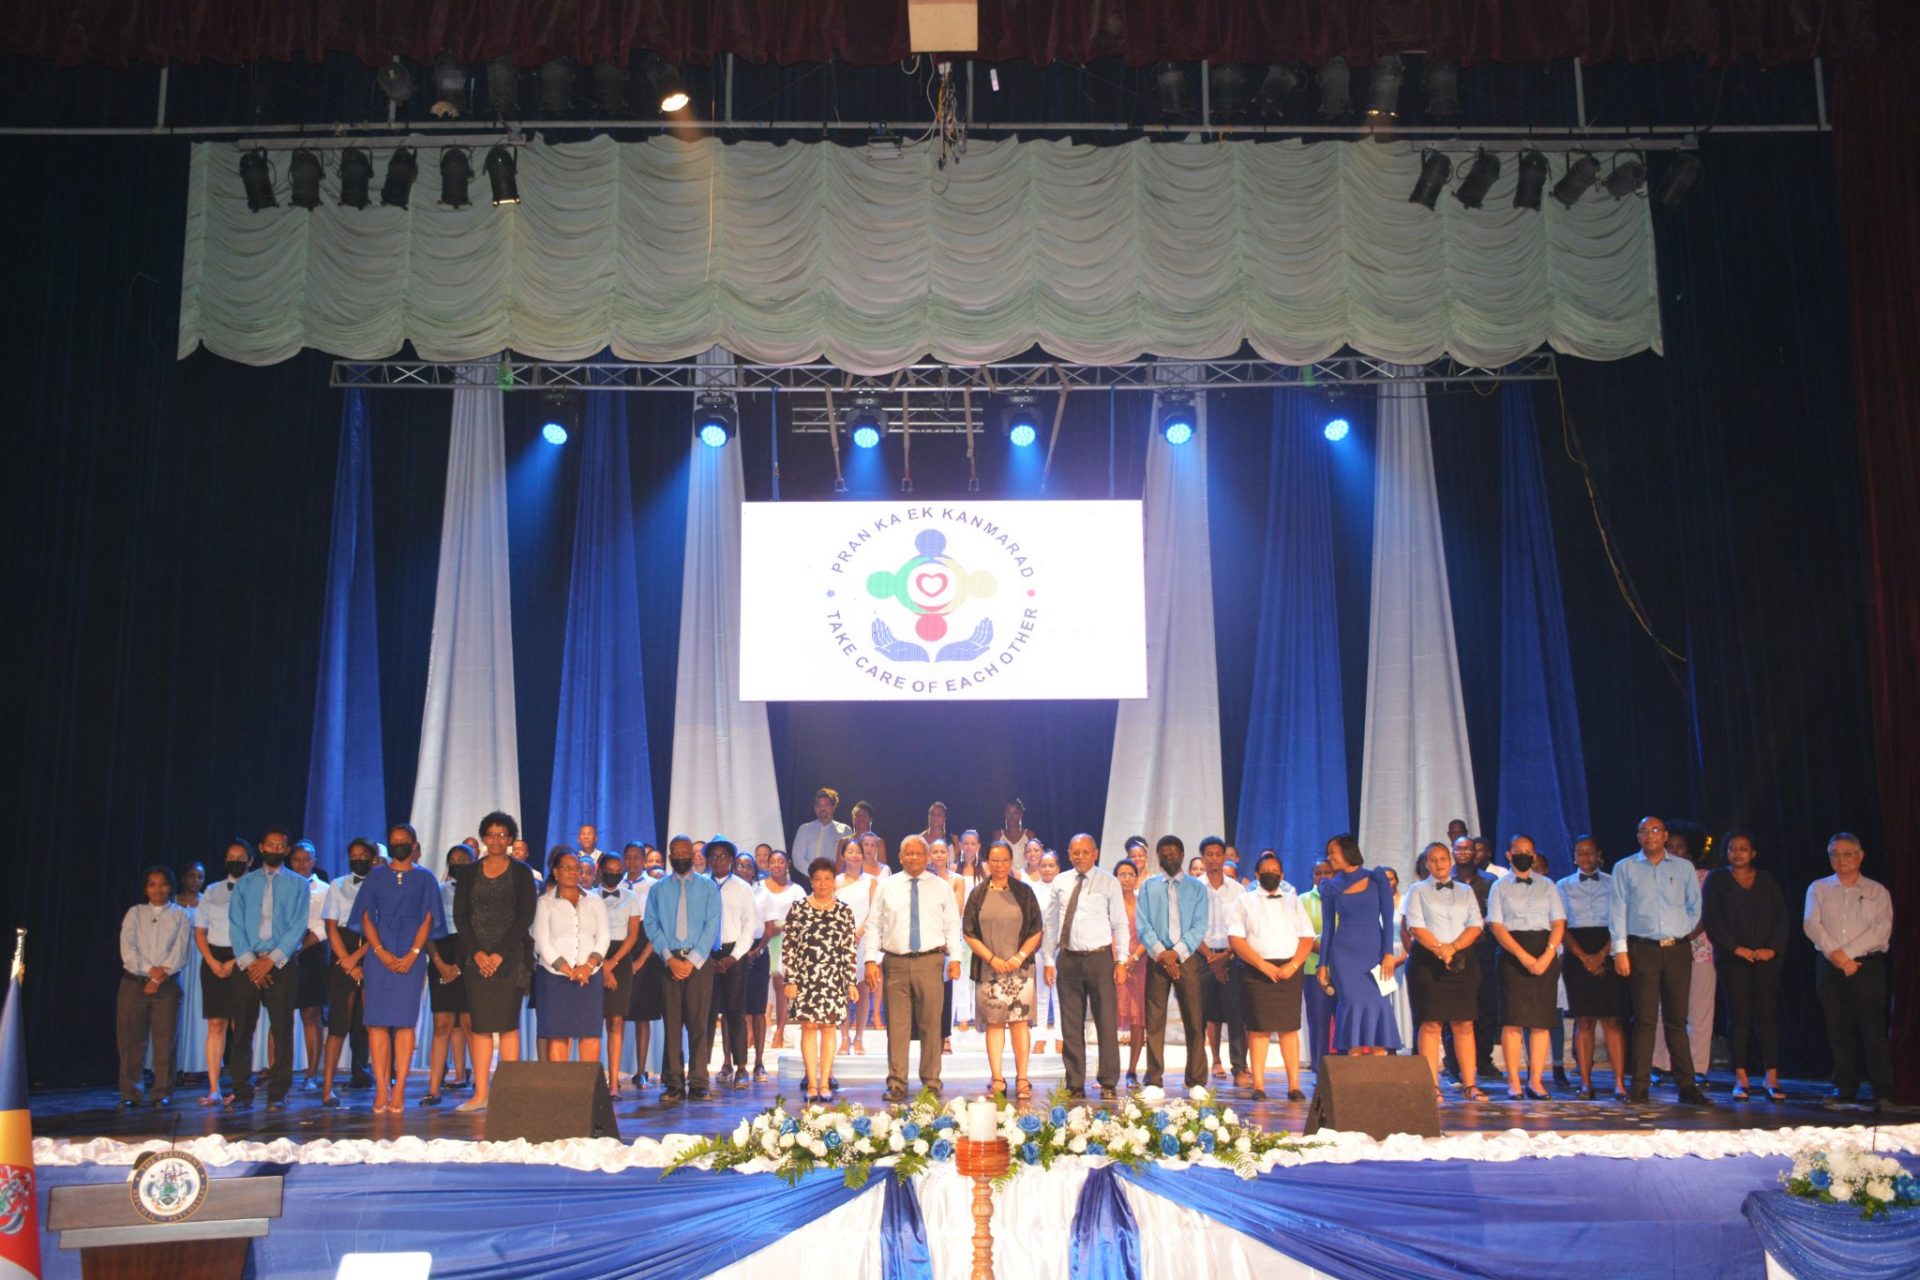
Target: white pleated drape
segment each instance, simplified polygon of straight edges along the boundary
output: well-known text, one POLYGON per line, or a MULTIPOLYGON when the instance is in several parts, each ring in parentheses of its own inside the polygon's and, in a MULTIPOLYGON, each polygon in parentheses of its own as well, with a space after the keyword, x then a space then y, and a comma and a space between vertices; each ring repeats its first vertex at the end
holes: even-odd
POLYGON ((520 806, 508 547, 508 509, 504 468, 503 401, 494 365, 474 364, 460 369, 461 385, 454 390, 436 599, 412 816, 422 842, 425 866, 441 874, 445 848, 476 831, 480 817, 497 808, 519 817, 520 806))
POLYGON ((1480 829, 1461 686, 1431 448, 1425 385, 1417 382, 1389 382, 1379 387, 1379 432, 1366 715, 1358 839, 1371 864, 1396 867, 1405 885, 1419 847, 1445 836, 1448 820, 1462 817, 1472 831, 1480 829))
POLYGON ((1102 843, 1116 857, 1127 836, 1140 833, 1151 841, 1168 832, 1179 834, 1191 849, 1205 833, 1226 835, 1207 495, 1207 396, 1195 397, 1196 431, 1189 443, 1172 447, 1156 432, 1150 432, 1144 492, 1147 697, 1118 703, 1102 843))
MULTIPOLYGON (((925 149, 882 162, 864 147, 659 139, 625 144, 602 138, 518 149, 520 204, 494 208, 480 178, 471 208, 442 208, 433 178, 439 153, 425 149, 409 209, 340 207, 336 170, 327 169, 320 208, 248 210, 232 144, 196 144, 192 154, 178 347, 266 365, 311 346, 351 360, 391 357, 409 340, 426 360, 476 359, 509 348, 540 359, 580 359, 606 348, 637 362, 678 360, 719 345, 755 361, 789 363, 824 357, 856 373, 886 372, 925 356, 960 365, 1009 358, 1038 344, 1059 357, 1098 365, 1143 355, 1226 358, 1248 342, 1262 357, 1302 364, 1346 348, 1411 364, 1446 356, 1494 367, 1542 346, 1598 361, 1661 347, 1649 202, 1591 196, 1570 209, 1548 200, 1537 213, 1512 208, 1512 162, 1479 211, 1446 197, 1435 211, 1408 202, 1421 157, 1410 143, 1131 143, 1097 148, 1052 141, 973 140, 963 163, 936 172, 925 149)), ((375 172, 384 173, 391 149, 373 148, 375 172)))
MULTIPOLYGON (((689 417, 690 472, 677 671, 673 746, 667 834, 682 833, 701 839, 719 831, 747 847, 761 840, 779 843, 782 831, 766 703, 739 700, 739 669, 741 507, 744 487, 740 440, 716 449, 692 441, 689 417)), ((726 352, 709 351, 702 363, 731 364, 726 352)))

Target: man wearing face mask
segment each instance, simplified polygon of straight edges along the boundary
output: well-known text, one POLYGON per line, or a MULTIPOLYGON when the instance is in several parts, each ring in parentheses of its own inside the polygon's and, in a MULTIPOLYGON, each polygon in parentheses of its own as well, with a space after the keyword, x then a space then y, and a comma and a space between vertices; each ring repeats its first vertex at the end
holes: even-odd
MULTIPOLYGON (((272 1060, 268 1075, 268 1110, 282 1111, 291 1088, 296 986, 289 962, 297 953, 308 926, 309 896, 308 883, 285 866, 293 844, 285 827, 269 826, 260 843, 262 866, 248 873, 234 886, 228 911, 236 964, 251 986, 255 1021, 261 1008, 269 1014, 272 1040, 272 1060)), ((255 1091, 250 1077, 251 1045, 246 1044, 236 1060, 242 1069, 233 1082, 237 1106, 251 1106, 255 1091)))
POLYGON ((645 933, 665 960, 662 1081, 664 1101, 677 1102, 690 1096, 697 1100, 711 1098, 708 1081, 712 1023, 713 952, 719 937, 721 906, 719 887, 708 877, 694 875, 693 841, 685 835, 675 835, 669 842, 670 875, 656 883, 648 896, 644 918, 645 933))
POLYGON ((1176 997, 1186 1038, 1185 1082, 1190 1088, 1206 1083, 1206 1058, 1203 1037, 1203 962, 1198 953, 1209 925, 1210 902, 1204 885, 1185 874, 1186 856, 1181 838, 1170 834, 1159 838, 1155 854, 1162 870, 1139 887, 1136 898, 1136 926, 1151 963, 1145 978, 1144 1009, 1147 1044, 1147 1085, 1162 1086, 1164 1073, 1164 1045, 1169 991, 1176 997))
POLYGON ((326 1044, 323 1053, 322 1106, 333 1109, 341 1106, 334 1087, 342 1043, 352 1043, 352 1088, 372 1087, 361 988, 368 945, 362 934, 345 926, 362 884, 378 860, 377 846, 369 839, 359 836, 348 845, 349 874, 330 883, 321 915, 328 948, 326 1044))

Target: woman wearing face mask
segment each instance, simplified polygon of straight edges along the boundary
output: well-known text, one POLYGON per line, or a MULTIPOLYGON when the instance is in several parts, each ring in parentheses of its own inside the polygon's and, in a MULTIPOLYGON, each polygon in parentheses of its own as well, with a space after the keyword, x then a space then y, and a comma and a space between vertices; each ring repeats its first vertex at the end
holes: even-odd
POLYGON ((1791 919, 1777 879, 1755 865, 1756 848, 1751 833, 1734 829, 1723 840, 1727 865, 1709 873, 1704 883, 1703 910, 1707 934, 1714 947, 1716 969, 1727 998, 1730 1055, 1735 1073, 1734 1101, 1745 1101, 1749 1096, 1752 1040, 1757 1038, 1767 1097, 1776 1103, 1785 1099, 1778 1082, 1779 1040, 1778 995, 1791 919))
POLYGON ((461 1112, 485 1111, 488 1101, 494 1053, 493 1037, 498 1035, 500 1061, 517 1061, 520 1056, 520 1007, 530 985, 532 970, 532 930, 536 905, 535 876, 525 862, 509 854, 519 835, 515 818, 497 810, 482 819, 479 830, 483 857, 456 881, 454 929, 461 938, 465 954, 461 967, 469 1005, 475 1094, 456 1109, 461 1112))
POLYGON ((1305 959, 1313 952, 1316 931, 1293 890, 1285 885, 1278 856, 1270 850, 1261 856, 1256 867, 1258 887, 1236 898, 1228 928, 1229 946, 1243 964, 1250 1065, 1254 1100, 1266 1099, 1265 1074, 1271 1035, 1279 1034, 1289 1101, 1304 1101, 1300 1088, 1299 1033, 1303 1004, 1305 959))
MULTIPOLYGON (((372 840, 357 836, 348 844, 349 874, 330 883, 322 914, 329 950, 327 1033, 322 1072, 322 1107, 332 1109, 342 1105, 333 1090, 342 1048, 357 1035, 356 1056, 365 1052, 365 1029, 362 985, 370 953, 364 936, 346 925, 362 885, 379 859, 379 849, 372 840)), ((366 1071, 366 1062, 357 1059, 354 1064, 356 1076, 366 1071)))
POLYGON ((1550 1056, 1550 1029, 1558 1014, 1560 951, 1565 929, 1565 907, 1557 886, 1543 874, 1536 874, 1536 856, 1531 838, 1516 834, 1509 843, 1508 860, 1512 873, 1493 884, 1485 918, 1500 952, 1499 972, 1502 1042, 1510 1100, 1549 1098, 1541 1077, 1550 1056), (1523 1091, 1520 1076, 1523 1037, 1529 1080, 1523 1091))
POLYGON ((205 1050, 208 1078, 208 1094, 199 1102, 202 1107, 220 1106, 231 1099, 220 1088, 221 1069, 228 1055, 229 1036, 247 1034, 247 1028, 234 1025, 248 1013, 249 988, 235 961, 231 943, 228 909, 234 885, 250 869, 253 853, 252 844, 237 837, 226 849, 223 863, 225 878, 205 891, 195 912, 193 938, 200 957, 201 1006, 205 1019, 205 1050))
POLYGON ((389 863, 370 871, 355 899, 347 926, 364 934, 372 961, 365 967, 363 985, 364 1007, 376 1090, 375 1114, 403 1112, 427 963, 422 957, 430 940, 447 934, 438 881, 431 872, 417 865, 418 838, 411 826, 399 824, 389 830, 389 863))
MULTIPOLYGON (((471 1058, 468 1033, 470 1019, 460 965, 461 943, 457 933, 451 932, 433 942, 430 952, 429 1001, 434 1018, 428 1071, 429 1091, 422 1100, 423 1106, 439 1106, 445 1088, 465 1089, 471 1084, 471 1058), (464 1058, 468 1067, 463 1079, 453 1079, 464 1058)), ((445 855, 447 879, 439 885, 446 920, 452 921, 457 878, 473 860, 471 847, 463 843, 452 846, 445 855)))

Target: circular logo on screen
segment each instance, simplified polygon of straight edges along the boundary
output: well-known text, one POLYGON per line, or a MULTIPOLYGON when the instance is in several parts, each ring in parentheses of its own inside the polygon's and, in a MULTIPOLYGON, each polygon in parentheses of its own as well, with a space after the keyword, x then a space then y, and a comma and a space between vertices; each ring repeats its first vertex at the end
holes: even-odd
POLYGON ((146 1153, 134 1165, 130 1183, 132 1206, 147 1220, 157 1223, 177 1222, 190 1217, 204 1204, 210 1181, 205 1166, 195 1156, 179 1150, 164 1150, 146 1153))

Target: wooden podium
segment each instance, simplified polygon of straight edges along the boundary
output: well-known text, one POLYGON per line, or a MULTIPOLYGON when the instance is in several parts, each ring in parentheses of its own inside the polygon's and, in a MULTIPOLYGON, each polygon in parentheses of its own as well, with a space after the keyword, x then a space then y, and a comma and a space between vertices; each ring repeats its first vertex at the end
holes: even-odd
POLYGON ((56 1187, 50 1192, 47 1229, 58 1233, 62 1250, 80 1249, 83 1280, 241 1280, 247 1266, 251 1239, 266 1235, 270 1220, 282 1215, 283 1177, 273 1175, 210 1179, 204 1202, 186 1220, 162 1223, 150 1221, 134 1208, 127 1183, 56 1187))

